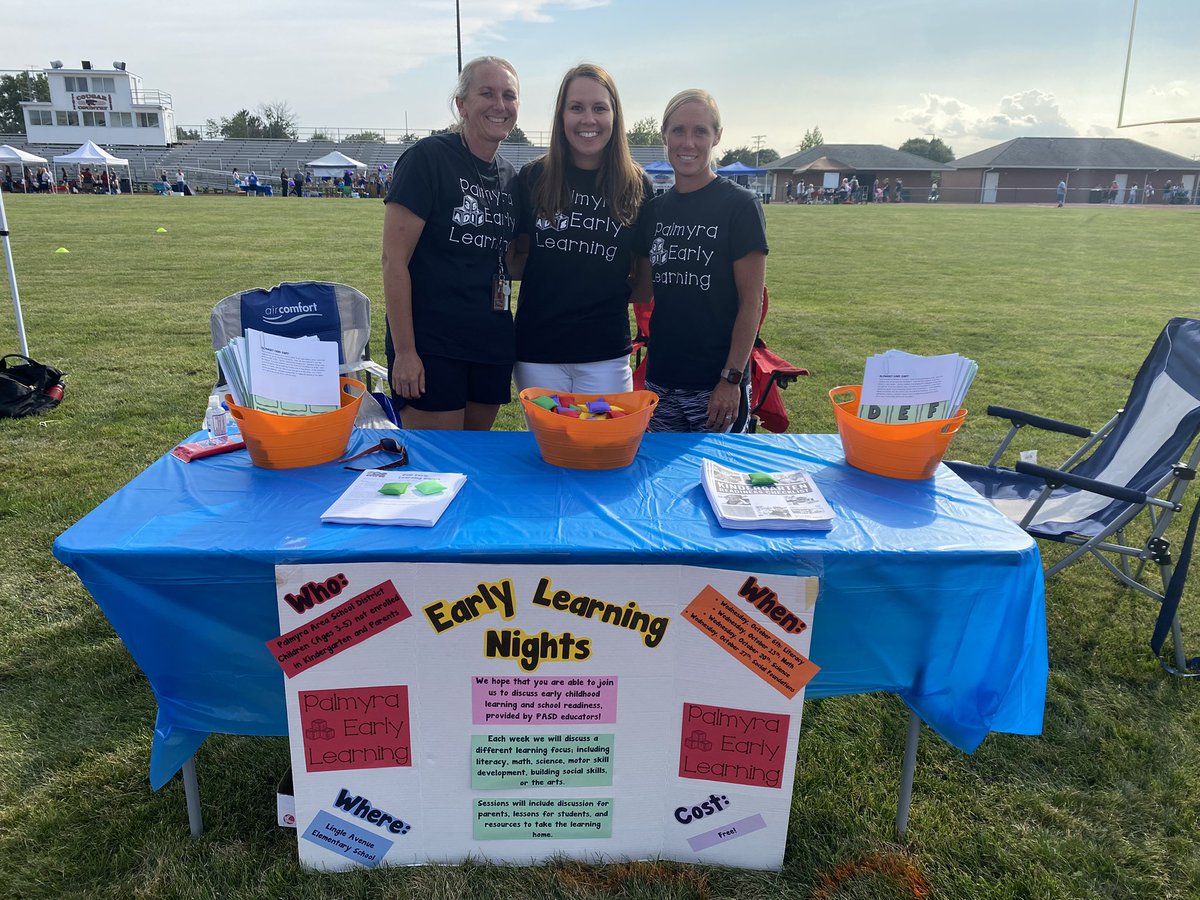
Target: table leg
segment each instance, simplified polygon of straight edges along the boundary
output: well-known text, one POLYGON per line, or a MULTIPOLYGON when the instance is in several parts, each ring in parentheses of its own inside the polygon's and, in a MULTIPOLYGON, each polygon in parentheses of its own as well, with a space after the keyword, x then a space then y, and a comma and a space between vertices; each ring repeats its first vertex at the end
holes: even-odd
POLYGON ((195 839, 199 839, 203 831, 203 826, 197 776, 194 755, 183 764, 182 773, 191 836, 195 839))
POLYGON ((906 832, 911 798, 917 751, 920 733, 921 720, 917 714, 910 710, 909 714, 900 788, 895 826, 898 837, 903 838, 906 832))

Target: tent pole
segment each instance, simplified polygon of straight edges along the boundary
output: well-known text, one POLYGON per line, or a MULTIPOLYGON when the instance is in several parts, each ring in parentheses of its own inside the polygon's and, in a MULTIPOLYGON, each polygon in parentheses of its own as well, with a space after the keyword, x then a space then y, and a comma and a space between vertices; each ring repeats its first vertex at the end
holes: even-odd
POLYGON ((9 233, 2 192, 0 192, 0 237, 2 237, 4 254, 10 289, 12 294, 20 351, 23 356, 29 356, 25 330, 19 297, 14 265, 11 252, 9 233))

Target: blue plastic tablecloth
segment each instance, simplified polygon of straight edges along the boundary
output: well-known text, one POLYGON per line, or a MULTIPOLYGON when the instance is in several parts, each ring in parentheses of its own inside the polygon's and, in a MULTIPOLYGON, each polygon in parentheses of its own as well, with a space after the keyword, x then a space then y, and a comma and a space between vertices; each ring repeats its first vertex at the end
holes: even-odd
MULTIPOLYGON (((54 544, 55 557, 76 571, 149 680, 159 706, 151 759, 153 787, 167 782, 210 733, 287 734, 282 672, 263 643, 278 634, 274 565, 344 561, 681 564, 820 577, 810 656, 822 669, 806 690, 809 698, 889 690, 898 694, 937 734, 971 753, 991 730, 1033 735, 1041 732, 1048 667, 1042 566, 1036 544, 943 466, 929 481, 898 481, 848 467, 835 435, 646 435, 633 465, 612 471, 574 471, 547 465, 528 433, 404 432, 414 469, 466 472, 469 482, 433 529, 321 524, 319 516, 357 475, 336 464, 293 470, 257 469, 242 451, 185 464, 168 456, 155 463, 63 534, 54 544), (724 530, 718 524, 698 481, 704 457, 747 470, 805 469, 811 473, 838 516, 831 532, 724 530)), ((370 447, 382 434, 356 431, 349 450, 370 447)))

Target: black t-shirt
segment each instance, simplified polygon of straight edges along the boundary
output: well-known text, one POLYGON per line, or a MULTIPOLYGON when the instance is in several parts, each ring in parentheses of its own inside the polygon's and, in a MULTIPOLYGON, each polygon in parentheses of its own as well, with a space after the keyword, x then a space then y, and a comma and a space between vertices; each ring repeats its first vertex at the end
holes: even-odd
POLYGON ((457 132, 421 139, 398 160, 386 202, 400 203, 426 222, 409 264, 412 287, 413 324, 418 352, 483 363, 511 363, 513 359, 513 326, 511 313, 492 310, 492 279, 500 270, 501 262, 516 229, 518 209, 514 168, 499 155, 493 164, 478 159, 468 150, 457 132))
MULTIPOLYGON (((574 199, 571 207, 548 220, 533 211, 534 190, 545 172, 542 159, 524 167, 518 176, 523 203, 519 232, 529 236, 529 256, 525 266, 516 316, 516 357, 519 361, 541 363, 584 363, 614 359, 631 352, 628 310, 629 284, 636 225, 622 225, 609 212, 607 201, 596 189, 597 172, 567 166, 565 177, 574 199)), ((646 178, 645 195, 647 202, 653 191, 646 178)))
POLYGON ((724 177, 719 177, 697 191, 680 193, 673 189, 653 199, 641 217, 636 252, 651 259, 654 306, 651 320, 647 378, 666 387, 693 390, 712 390, 726 364, 739 303, 732 264, 752 251, 768 252, 763 212, 757 196, 724 177))

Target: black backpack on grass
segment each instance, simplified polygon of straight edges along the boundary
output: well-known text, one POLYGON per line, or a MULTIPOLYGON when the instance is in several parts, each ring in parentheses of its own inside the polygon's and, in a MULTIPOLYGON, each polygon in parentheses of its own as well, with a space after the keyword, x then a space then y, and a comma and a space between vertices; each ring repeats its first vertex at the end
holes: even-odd
POLYGON ((64 387, 63 372, 51 366, 40 363, 19 354, 10 354, 0 358, 0 418, 19 418, 44 412, 57 406, 62 400, 64 387), (9 360, 20 360, 18 364, 10 364, 9 360))

